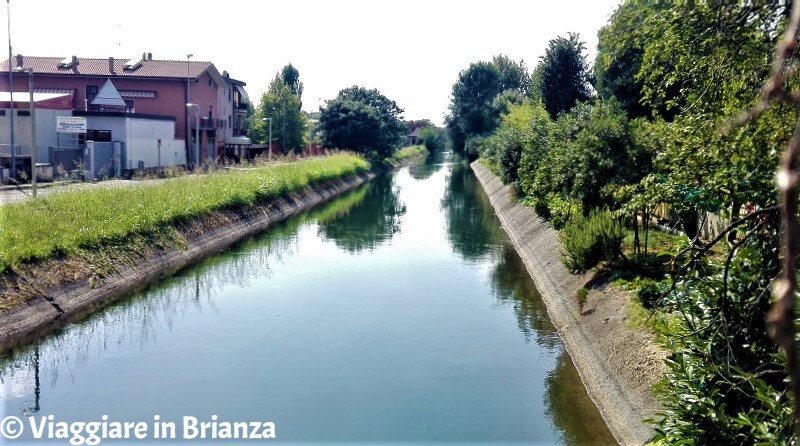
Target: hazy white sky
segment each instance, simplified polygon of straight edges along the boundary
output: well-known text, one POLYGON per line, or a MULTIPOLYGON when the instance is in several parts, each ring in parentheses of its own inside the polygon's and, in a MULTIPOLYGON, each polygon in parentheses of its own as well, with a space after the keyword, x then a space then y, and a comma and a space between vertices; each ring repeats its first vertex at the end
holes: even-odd
MULTIPOLYGON (((322 100, 333 99, 341 89, 354 85, 376 88, 403 108, 405 119, 430 119, 440 125, 448 105, 451 88, 459 73, 474 61, 489 60, 500 52, 516 60, 523 59, 531 70, 553 37, 577 31, 587 46, 590 64, 596 55, 597 34, 621 0, 511 0, 471 1, 405 0, 401 2, 348 0, 295 0, 291 1, 253 0, 140 0, 129 2, 101 0, 10 0, 11 40, 14 54, 60 57, 66 56, 132 58, 150 51, 155 59, 185 60, 188 53, 194 54, 193 60, 212 61, 220 72, 227 70, 232 76, 247 83, 247 90, 255 105, 277 71, 290 62, 299 70, 304 87, 303 108, 308 111, 317 110, 322 100)), ((6 41, 8 17, 3 3, 1 41, 6 41)), ((7 59, 7 44, 0 50, 0 60, 7 59)))

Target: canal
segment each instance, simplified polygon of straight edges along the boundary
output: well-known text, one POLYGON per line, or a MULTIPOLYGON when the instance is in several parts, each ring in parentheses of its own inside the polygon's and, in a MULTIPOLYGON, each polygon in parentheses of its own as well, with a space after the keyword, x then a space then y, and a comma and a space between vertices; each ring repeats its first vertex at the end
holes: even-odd
POLYGON ((55 421, 128 421, 153 422, 155 415, 180 426, 184 415, 202 420, 275 422, 277 442, 475 442, 541 444, 609 444, 614 442, 588 397, 528 274, 494 215, 486 197, 466 164, 442 159, 431 159, 380 177, 351 192, 119 302, 36 343, 0 359, 0 417, 53 416, 55 421))

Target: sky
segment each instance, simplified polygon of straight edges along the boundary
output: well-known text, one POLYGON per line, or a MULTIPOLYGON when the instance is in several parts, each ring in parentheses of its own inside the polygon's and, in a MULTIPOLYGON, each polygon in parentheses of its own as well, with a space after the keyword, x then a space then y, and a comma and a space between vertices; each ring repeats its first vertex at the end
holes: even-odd
MULTIPOLYGON (((502 53, 517 61, 523 60, 531 71, 553 38, 577 31, 585 44, 590 65, 596 56, 597 33, 622 0, 503 0, 479 1, 405 0, 401 2, 348 0, 227 0, 216 2, 201 0, 139 0, 132 2, 100 0, 12 0, 2 8, 2 38, 7 40, 9 16, 12 54, 54 57, 137 58, 147 51, 156 59, 185 60, 190 52, 194 61, 207 61, 247 84, 246 90, 255 106, 280 68, 290 63, 298 69, 304 86, 303 110, 316 112, 325 100, 333 99, 341 89, 356 85, 377 89, 404 109, 404 119, 428 119, 441 126, 458 74, 473 62, 491 60, 493 56, 502 53)), ((8 58, 5 44, 0 60, 8 58)))

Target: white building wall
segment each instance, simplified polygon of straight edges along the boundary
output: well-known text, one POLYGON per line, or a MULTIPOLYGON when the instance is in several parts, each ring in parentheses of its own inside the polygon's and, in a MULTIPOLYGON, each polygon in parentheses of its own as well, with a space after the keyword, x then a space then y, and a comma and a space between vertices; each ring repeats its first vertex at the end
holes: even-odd
POLYGON ((133 118, 128 117, 126 121, 128 138, 126 142, 128 169, 137 169, 140 160, 144 162, 144 168, 150 168, 186 164, 184 140, 174 139, 175 125, 173 121, 133 118), (159 138, 161 142, 159 151, 159 138))
MULTIPOLYGON (((49 162, 49 146, 57 146, 56 120, 56 116, 71 116, 72 112, 68 110, 35 109, 37 141, 37 163, 45 163, 49 162)), ((21 153, 26 155, 31 154, 31 120, 30 116, 20 116, 16 115, 18 110, 15 110, 14 128, 15 138, 15 145, 20 146, 21 153)), ((10 109, 5 109, 6 116, 0 116, 0 144, 6 145, 5 153, 7 150, 7 145, 10 145, 10 121, 9 117, 10 109)))

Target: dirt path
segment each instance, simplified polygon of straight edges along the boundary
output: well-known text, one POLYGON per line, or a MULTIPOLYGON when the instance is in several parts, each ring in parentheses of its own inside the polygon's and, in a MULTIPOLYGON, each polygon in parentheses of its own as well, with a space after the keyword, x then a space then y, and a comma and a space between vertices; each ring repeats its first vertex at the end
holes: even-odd
POLYGON ((611 286, 600 284, 589 286, 590 293, 582 316, 578 311, 576 292, 592 278, 588 275, 581 276, 570 274, 560 262, 561 247, 556 231, 536 215, 533 209, 519 204, 514 193, 484 166, 477 162, 471 165, 488 196, 498 216, 536 284, 547 307, 548 313, 574 362, 589 395, 596 405, 612 433, 620 444, 629 445, 645 444, 654 434, 654 427, 641 421, 654 416, 659 407, 651 388, 663 375, 666 352, 656 346, 652 335, 644 330, 630 328, 628 319, 630 298, 628 294, 611 286))

